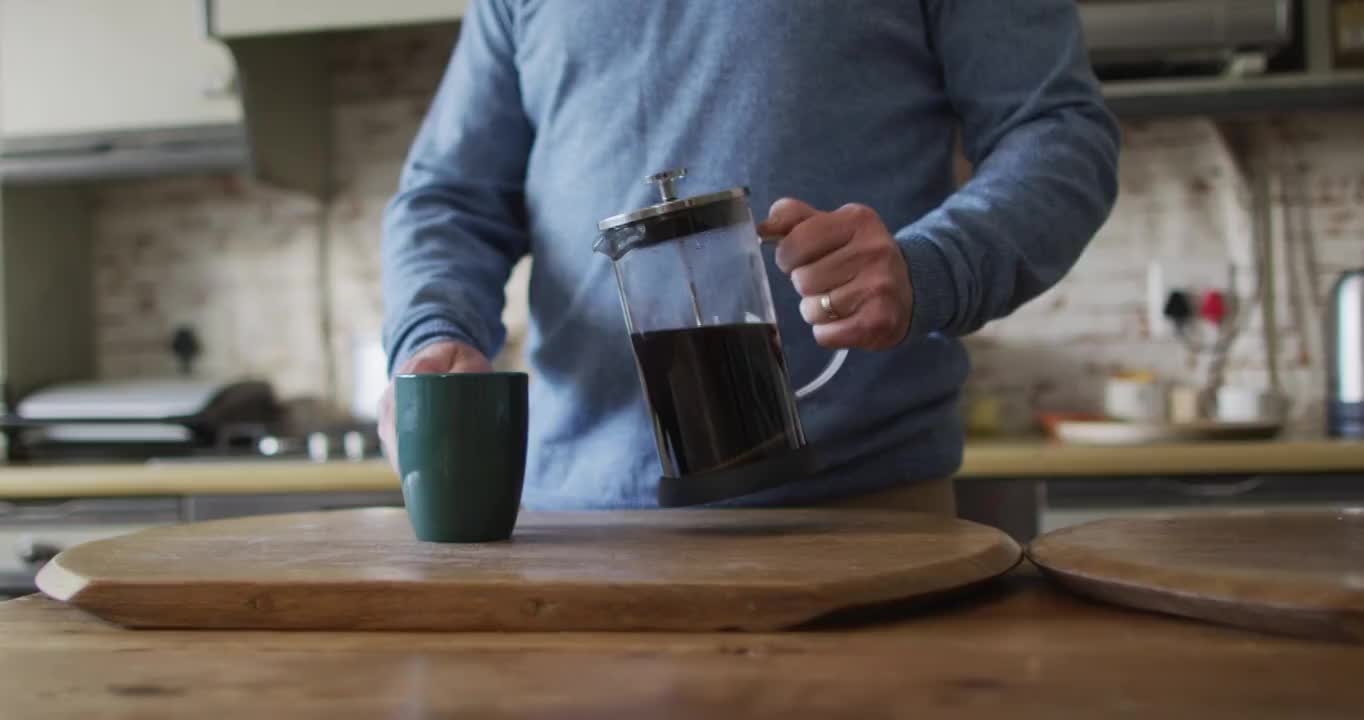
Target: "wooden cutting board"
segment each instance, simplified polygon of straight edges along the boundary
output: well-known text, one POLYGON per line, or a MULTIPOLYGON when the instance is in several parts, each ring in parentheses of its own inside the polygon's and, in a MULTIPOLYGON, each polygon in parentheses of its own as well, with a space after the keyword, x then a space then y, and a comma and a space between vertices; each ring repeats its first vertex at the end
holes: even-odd
POLYGON ((1191 617, 1224 624, 1311 637, 1364 641, 1364 510, 1347 511, 1247 511, 1101 520, 1052 532, 1032 542, 1028 557, 1053 579, 1082 594, 1121 605, 1191 617))
POLYGON ((903 512, 847 510, 701 510, 523 514, 511 542, 474 545, 442 545, 416 542, 403 510, 378 508, 223 520, 155 529, 77 546, 58 555, 37 576, 42 591, 107 620, 130 627, 389 630, 771 630, 793 626, 839 609, 939 593, 1004 574, 1021 559, 1020 547, 1001 531, 964 521, 903 512))

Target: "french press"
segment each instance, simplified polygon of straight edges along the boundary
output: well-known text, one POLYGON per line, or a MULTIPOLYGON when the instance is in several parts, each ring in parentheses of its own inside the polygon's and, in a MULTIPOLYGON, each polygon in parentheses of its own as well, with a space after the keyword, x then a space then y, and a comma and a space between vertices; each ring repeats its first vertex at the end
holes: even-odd
POLYGON ((798 480, 817 467, 813 449, 807 445, 795 402, 822 388, 840 369, 848 351, 838 351, 821 374, 805 386, 792 392, 761 248, 749 203, 749 188, 740 187, 679 200, 673 185, 687 173, 684 169, 655 174, 646 180, 658 186, 661 203, 600 221, 595 250, 611 257, 641 380, 650 410, 663 474, 659 486, 659 503, 664 507, 702 504, 743 496, 798 480))

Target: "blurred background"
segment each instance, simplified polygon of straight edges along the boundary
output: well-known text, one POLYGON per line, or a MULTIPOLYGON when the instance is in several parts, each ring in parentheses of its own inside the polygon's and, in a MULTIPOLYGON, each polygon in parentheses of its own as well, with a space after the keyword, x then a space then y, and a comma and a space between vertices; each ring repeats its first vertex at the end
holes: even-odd
MULTIPOLYGON (((306 2, 287 12, 268 2, 171 0, 3 0, 0 5, 0 191, 4 200, 4 388, 10 408, 38 387, 69 380, 178 377, 184 366, 171 347, 175 337, 196 351, 188 366, 195 379, 266 381, 278 397, 314 414, 307 423, 365 413, 382 381, 378 244, 382 211, 396 184, 402 160, 458 35, 462 2, 306 2)), ((977 365, 970 393, 986 431, 1024 432, 1036 427, 1038 411, 1099 412, 1105 382, 1116 373, 1145 372, 1201 390, 1222 383, 1283 393, 1290 429, 1320 433, 1325 422, 1326 304, 1333 279, 1364 262, 1364 70, 1360 1, 1081 2, 1097 67, 1123 120, 1122 195, 1116 211, 1073 273, 1046 296, 970 340, 977 365), (1182 334, 1160 312, 1175 289, 1186 290, 1195 316, 1182 334), (1196 315, 1208 293, 1223 293, 1228 340, 1196 315)), ((509 290, 510 341, 497 363, 519 367, 525 310, 523 266, 509 290)))
MULTIPOLYGON (((394 190, 404 155, 458 36, 461 1, 297 2, 286 8, 257 0, 2 0, 0 6, 0 196, 3 200, 4 329, 0 334, 5 404, 13 412, 35 390, 72 380, 193 379, 200 383, 264 382, 296 420, 287 434, 368 417, 383 377, 378 247, 383 207, 394 190)), ((1039 430, 1039 413, 1102 413, 1105 383, 1116 376, 1154 378, 1201 394, 1204 416, 1219 386, 1276 394, 1290 432, 1321 433, 1326 422, 1327 306, 1334 278, 1364 262, 1364 111, 1364 3, 1350 0, 1099 0, 1080 2, 1095 64, 1124 127, 1121 199, 1111 219, 1073 273, 1046 296, 970 340, 976 365, 965 413, 975 432, 1015 434, 1039 430), (1183 292, 1189 318, 1170 318, 1170 298, 1183 292)), ((509 289, 509 341, 497 364, 520 368, 528 263, 522 263, 509 289)), ((116 383, 86 387, 90 402, 166 390, 116 383)))

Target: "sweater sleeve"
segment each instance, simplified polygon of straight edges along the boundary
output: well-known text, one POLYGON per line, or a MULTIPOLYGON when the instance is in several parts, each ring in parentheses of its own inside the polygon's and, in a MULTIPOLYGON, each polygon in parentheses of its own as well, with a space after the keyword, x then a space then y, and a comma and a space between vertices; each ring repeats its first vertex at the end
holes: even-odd
POLYGON ((974 178, 934 211, 896 233, 907 261, 916 295, 910 335, 965 335, 1010 312, 1055 284, 1073 265, 1108 215, 1116 198, 1119 131, 1105 104, 1089 63, 1075 0, 925 0, 925 11, 949 99, 961 120, 965 151, 975 170, 974 178))
POLYGON ((459 42, 404 165, 399 190, 386 209, 382 242, 382 272, 384 304, 384 339, 392 370, 420 347, 445 338, 464 341, 491 357, 506 339, 501 317, 509 271, 529 249, 523 182, 534 132, 523 110, 514 56, 515 46, 513 17, 504 0, 474 0, 464 21, 459 42))

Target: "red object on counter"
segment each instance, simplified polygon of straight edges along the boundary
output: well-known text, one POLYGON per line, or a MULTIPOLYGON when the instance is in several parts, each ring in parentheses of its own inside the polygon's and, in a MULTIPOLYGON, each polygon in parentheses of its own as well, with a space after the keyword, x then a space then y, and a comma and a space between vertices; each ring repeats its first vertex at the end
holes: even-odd
POLYGON ((1224 294, 1220 291, 1213 290, 1205 293, 1201 303, 1199 313, 1202 318, 1215 325, 1221 325, 1227 316, 1227 308, 1224 294))

